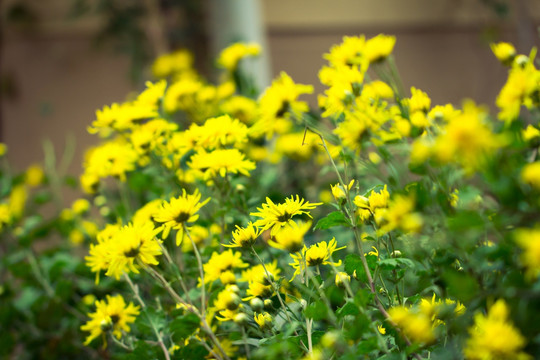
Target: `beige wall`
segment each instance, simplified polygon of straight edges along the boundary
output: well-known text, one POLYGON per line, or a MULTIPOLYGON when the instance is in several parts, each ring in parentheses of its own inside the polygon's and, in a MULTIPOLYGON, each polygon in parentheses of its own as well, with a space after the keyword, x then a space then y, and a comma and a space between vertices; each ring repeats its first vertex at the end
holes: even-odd
MULTIPOLYGON (((460 102, 463 97, 471 97, 481 102, 491 104, 505 78, 505 71, 494 59, 483 36, 488 28, 495 26, 503 30, 502 37, 515 41, 520 38, 514 26, 518 18, 540 23, 540 0, 524 1, 528 6, 527 17, 515 17, 503 24, 475 0, 263 0, 273 73, 285 70, 298 82, 318 85, 317 72, 323 63, 322 54, 345 35, 365 34, 371 36, 381 32, 398 35, 395 56, 406 87, 415 86, 429 92, 435 103, 460 102)), ((38 32, 29 37, 13 31, 5 34, 1 59, 2 71, 12 73, 18 90, 17 98, 2 100, 2 126, 3 140, 8 144, 11 158, 19 169, 42 158, 42 138, 50 138, 55 144, 58 152, 62 151, 66 136, 70 133, 76 135, 78 151, 71 172, 78 174, 82 158, 82 149, 96 140, 86 133, 86 127, 94 118, 95 110, 116 101, 122 101, 133 86, 128 79, 128 59, 92 49, 91 39, 100 22, 99 18, 88 19, 83 22, 65 21, 65 2, 46 2, 34 1, 45 15, 38 32)), ((533 29, 530 23, 519 21, 521 28, 533 29)), ((511 0, 513 4, 523 3, 518 0, 511 0)), ((538 36, 533 41, 538 45, 538 36)))

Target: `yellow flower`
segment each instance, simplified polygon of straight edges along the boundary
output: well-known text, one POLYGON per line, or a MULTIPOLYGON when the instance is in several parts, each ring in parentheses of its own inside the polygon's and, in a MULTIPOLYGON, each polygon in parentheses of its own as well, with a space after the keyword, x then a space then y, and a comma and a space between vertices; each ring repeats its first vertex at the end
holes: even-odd
POLYGON ((28 193, 26 187, 23 185, 15 185, 11 190, 9 197, 9 210, 11 219, 15 219, 19 218, 23 214, 25 207, 26 201, 28 197, 28 193))
POLYGON ((298 224, 294 222, 286 225, 272 237, 268 240, 268 244, 272 247, 290 252, 296 252, 300 250, 303 246, 304 242, 303 243, 304 236, 307 232, 311 226, 311 221, 306 222, 299 222, 298 224))
POLYGON ((456 162, 462 165, 467 172, 470 173, 482 167, 493 152, 504 144, 504 139, 494 134, 488 124, 484 122, 487 115, 484 109, 476 106, 473 102, 467 102, 464 106, 463 112, 459 115, 449 120, 439 136, 436 138, 434 146, 432 150, 434 154, 439 161, 444 163, 451 162, 456 162))
POLYGON ((264 267, 260 264, 248 267, 246 270, 242 271, 240 281, 249 282, 249 283, 256 282, 264 284, 268 284, 272 281, 278 279, 281 269, 278 268, 276 259, 271 263, 266 263, 264 267), (271 278, 270 281, 267 277, 267 271, 271 278))
MULTIPOLYGON (((365 47, 365 36, 344 36, 341 44, 332 46, 329 53, 322 55, 333 67, 360 65, 366 60, 363 54, 365 47)), ((363 66, 366 67, 367 64, 363 66)))
POLYGON ((224 113, 229 114, 234 118, 239 120, 245 124, 251 124, 254 122, 257 115, 257 105, 256 101, 247 97, 236 95, 238 96, 233 96, 227 99, 221 104, 221 108, 224 113))
POLYGON ((540 273, 540 229, 520 229, 516 231, 515 236, 516 243, 520 246, 523 251, 521 255, 521 261, 527 269, 527 276, 532 279, 535 279, 540 273))
POLYGON ((535 188, 535 189, 540 190, 540 162, 536 162, 530 163, 524 166, 521 172, 521 178, 523 182, 528 184, 535 188))
MULTIPOLYGON (((373 212, 377 209, 384 208, 388 206, 388 202, 390 197, 390 195, 387 189, 387 185, 385 184, 383 188, 378 193, 374 190, 372 190, 369 196, 368 201, 371 212, 373 212)), ((362 207, 358 203, 357 206, 362 207)))
POLYGON ((405 101, 409 108, 410 113, 418 112, 422 112, 426 113, 429 111, 431 104, 431 100, 427 94, 419 89, 414 88, 416 87, 411 87, 411 97, 405 101))
POLYGON ((398 195, 391 201, 386 209, 377 209, 375 212, 375 220, 380 227, 379 234, 384 234, 398 228, 406 232, 416 233, 420 230, 423 224, 423 220, 420 214, 414 211, 415 206, 415 202, 413 198, 404 196, 400 196, 398 195))
POLYGON ((333 238, 328 243, 324 241, 311 245, 308 249, 305 245, 303 249, 295 254, 289 254, 293 259, 293 263, 289 263, 295 270, 294 274, 290 281, 294 280, 296 276, 304 271, 308 267, 323 265, 341 266, 341 259, 337 262, 329 261, 334 252, 345 248, 346 246, 338 248, 335 238, 333 238))
POLYGON ((7 152, 7 145, 4 143, 0 143, 0 157, 4 156, 7 152))
POLYGON ((331 190, 335 200, 339 203, 340 203, 345 200, 346 200, 346 192, 349 192, 352 187, 354 183, 354 179, 350 181, 345 192, 345 190, 339 183, 335 185, 331 185, 331 190))
POLYGON ((264 313, 255 313, 254 315, 254 319, 261 329, 266 329, 271 327, 272 326, 272 322, 273 320, 271 315, 266 312, 262 312, 264 313))
POLYGON ((43 170, 41 166, 37 164, 34 164, 27 168, 25 175, 25 183, 30 186, 33 187, 40 185, 43 182, 44 178, 44 174, 43 170))
POLYGON ((237 289, 236 285, 228 285, 225 289, 218 293, 218 295, 213 304, 215 309, 219 311, 227 309, 230 310, 235 310, 239 307, 241 300, 237 294, 233 286, 237 289))
POLYGON ((298 101, 298 97, 303 94, 309 94, 313 92, 313 88, 311 85, 295 84, 291 78, 283 71, 279 78, 273 81, 271 86, 267 88, 261 96, 259 101, 260 109, 260 119, 252 128, 252 133, 261 135, 265 134, 270 138, 273 134, 273 130, 272 126, 275 121, 279 119, 289 119, 292 113, 295 117, 299 117, 303 113, 308 111, 309 107, 305 101, 298 101))
POLYGON ((344 284, 348 284, 350 282, 351 278, 346 272, 337 272, 335 278, 335 285, 338 287, 344 288, 347 286, 344 284))
POLYGON ((380 334, 385 335, 386 333, 386 329, 381 325, 377 325, 377 328, 380 334))
POLYGON ((162 242, 154 237, 161 231, 161 228, 155 229, 152 222, 148 222, 144 224, 127 225, 120 229, 106 244, 105 252, 109 260, 108 269, 106 273, 107 276, 113 276, 118 280, 122 274, 132 272, 139 273, 137 263, 143 266, 150 265, 156 265, 160 262, 155 258, 163 253, 159 242, 162 242))
POLYGON ((270 285, 266 285, 262 283, 258 282, 249 282, 249 288, 245 291, 248 296, 242 299, 243 301, 247 301, 252 299, 255 298, 267 298, 271 297, 273 293, 272 286, 270 285))
POLYGON ((144 223, 153 220, 153 216, 159 209, 163 201, 160 199, 156 199, 149 202, 136 211, 132 218, 132 223, 144 223))
POLYGON ((200 217, 197 213, 203 205, 209 202, 210 198, 209 198, 200 203, 201 195, 198 189, 195 190, 193 194, 187 194, 184 188, 181 196, 177 198, 173 198, 168 202, 163 202, 161 206, 154 215, 154 220, 159 223, 163 223, 164 227, 162 238, 164 239, 168 236, 171 229, 177 230, 176 245, 179 246, 182 242, 184 233, 183 228, 190 222, 194 222, 200 217))
POLYGON ((75 229, 71 230, 68 236, 71 243, 75 245, 81 244, 84 240, 84 236, 83 232, 78 229, 75 229))
POLYGON ((189 51, 185 49, 181 49, 176 51, 172 53, 162 55, 157 58, 154 62, 152 66, 152 71, 153 75, 157 78, 164 78, 173 75, 177 75, 185 72, 191 70, 193 63, 193 55, 189 51))
POLYGON ((403 306, 399 306, 388 309, 388 311, 391 321, 395 323, 412 342, 426 344, 432 343, 435 339, 435 337, 432 326, 432 322, 429 316, 421 312, 403 306))
POLYGON ((255 163, 249 160, 245 159, 245 155, 241 153, 238 149, 218 149, 211 152, 207 152, 202 150, 193 155, 188 162, 188 166, 201 174, 204 180, 211 180, 219 174, 221 177, 225 177, 228 173, 237 174, 239 173, 246 176, 250 176, 249 171, 254 170, 256 166, 255 163))
MULTIPOLYGON (((84 167, 85 169, 83 176, 93 176, 86 181, 93 180, 99 183, 99 178, 104 178, 112 176, 122 181, 126 181, 126 173, 135 170, 138 155, 128 142, 127 144, 119 138, 117 140, 106 142, 94 148, 89 149, 85 155, 84 167)), ((93 187, 89 183, 86 187, 93 187)), ((82 176, 80 181, 83 181, 82 176)))
POLYGON ((234 72, 236 69, 240 60, 246 57, 252 56, 256 56, 260 54, 261 48, 258 44, 254 43, 242 43, 238 42, 230 45, 221 52, 217 60, 218 65, 224 68, 230 72, 234 72))
POLYGON ((223 244, 223 246, 230 247, 238 247, 249 248, 253 245, 260 234, 261 230, 254 226, 252 222, 249 222, 246 228, 242 228, 236 225, 236 230, 232 232, 233 239, 231 244, 223 244))
POLYGON ((505 42, 500 42, 496 43, 489 44, 492 50, 497 59, 503 63, 503 64, 510 65, 512 61, 516 55, 516 51, 513 45, 509 43, 505 42))
POLYGON ((71 209, 75 214, 80 215, 85 213, 90 209, 90 205, 89 201, 83 198, 79 198, 81 199, 77 199, 71 204, 71 209))
POLYGON ((529 141, 536 138, 540 137, 540 130, 535 127, 534 126, 529 124, 526 129, 525 128, 522 132, 522 136, 525 141, 529 141))
POLYGON ((525 360, 533 358, 521 351, 525 344, 525 339, 509 319, 509 311, 504 300, 500 299, 489 309, 487 316, 481 313, 475 314, 475 325, 469 328, 469 332, 470 336, 464 349, 465 358, 473 360, 498 359, 510 359, 525 360))
POLYGON ((228 115, 221 116, 207 119, 203 125, 192 124, 186 132, 185 136, 192 141, 195 148, 201 147, 207 150, 211 150, 227 146, 238 146, 247 142, 248 140, 248 127, 237 119, 233 119, 228 115))
POLYGON ((264 230, 271 229, 271 235, 273 236, 278 233, 279 230, 287 224, 291 225, 295 222, 291 219, 296 215, 306 214, 311 217, 309 211, 308 211, 323 203, 310 203, 302 199, 298 195, 289 197, 291 198, 286 198, 284 203, 274 204, 270 198, 266 198, 267 203, 263 203, 261 208, 257 208, 258 212, 254 212, 249 215, 262 218, 254 223, 255 226, 260 227, 264 230))
POLYGON ((395 36, 391 36, 380 34, 366 41, 364 52, 366 57, 369 61, 371 63, 382 61, 392 53, 396 40, 395 36))
POLYGON ((236 279, 231 270, 237 268, 244 268, 250 265, 242 261, 240 252, 234 252, 230 249, 221 253, 213 252, 210 258, 206 264, 203 264, 204 274, 204 280, 205 284, 210 283, 220 278, 224 284, 232 282, 236 279))
POLYGON ((90 332, 85 341, 84 345, 89 345, 92 340, 103 334, 104 335, 110 332, 119 340, 123 333, 131 332, 128 324, 134 322, 137 315, 139 315, 139 307, 130 302, 127 307, 122 295, 111 296, 107 295, 107 299, 95 302, 96 308, 96 312, 87 314, 91 319, 81 326, 81 330, 90 332))

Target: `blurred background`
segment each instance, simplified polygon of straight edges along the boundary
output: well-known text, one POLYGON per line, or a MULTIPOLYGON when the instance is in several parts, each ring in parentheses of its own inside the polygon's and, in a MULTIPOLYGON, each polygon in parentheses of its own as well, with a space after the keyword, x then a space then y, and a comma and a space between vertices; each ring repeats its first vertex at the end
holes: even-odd
MULTIPOLYGON (((122 102, 130 92, 143 90, 145 80, 151 80, 150 64, 157 55, 180 48, 188 48, 196 55, 196 68, 212 81, 218 79, 213 60, 219 51, 233 41, 257 41, 264 47, 264 55, 251 68, 261 88, 269 84, 272 77, 285 70, 297 83, 314 84, 317 93, 323 91, 316 74, 324 62, 322 56, 345 35, 365 34, 368 38, 379 33, 395 35, 397 39, 394 56, 406 89, 414 86, 427 92, 432 98, 432 104, 452 103, 458 105, 466 97, 494 108, 496 95, 505 81, 507 71, 492 54, 488 43, 495 41, 511 41, 520 52, 528 54, 531 48, 539 45, 540 0, 206 0, 0 0, 0 140, 8 145, 10 162, 19 170, 43 158, 43 140, 50 139, 58 156, 63 153, 67 144, 75 149, 70 171, 74 175, 80 174, 83 150, 98 141, 85 130, 95 117, 95 111, 114 102, 122 102)), ((316 95, 309 100, 316 107, 316 95)))

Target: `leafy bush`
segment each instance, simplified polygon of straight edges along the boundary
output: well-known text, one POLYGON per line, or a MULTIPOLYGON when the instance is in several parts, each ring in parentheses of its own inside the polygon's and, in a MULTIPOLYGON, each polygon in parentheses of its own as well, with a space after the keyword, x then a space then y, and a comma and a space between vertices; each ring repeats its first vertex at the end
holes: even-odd
POLYGON ((4 355, 35 354, 34 343, 51 345, 51 334, 57 334, 57 344, 79 352, 83 341, 88 355, 127 359, 150 358, 181 359, 205 358, 400 359, 531 359, 540 356, 540 232, 535 221, 539 212, 540 164, 537 160, 539 143, 540 73, 534 66, 536 49, 529 56, 517 54, 509 43, 493 44, 493 52, 509 70, 508 79, 497 98, 498 115, 492 117, 487 108, 466 99, 460 108, 450 104, 432 105, 427 93, 412 87, 409 96, 402 87, 391 54, 396 38, 382 34, 373 38, 347 37, 323 56, 328 62, 318 74, 326 90, 318 96, 319 110, 311 109, 302 96, 313 93, 313 86, 296 83, 284 72, 256 99, 251 81, 242 74, 239 64, 261 51, 255 44, 235 44, 223 51, 217 62, 224 70, 221 84, 209 84, 192 67, 192 56, 184 50, 157 58, 152 71, 159 78, 133 99, 98 110, 89 130, 103 140, 87 152, 80 184, 94 203, 94 213, 88 214, 89 203, 82 199, 48 223, 15 201, 21 181, 3 174, 2 234, 10 238, 2 264, 4 278, 2 318, 12 331, 22 322, 30 329, 1 335, 4 355), (89 245, 83 262, 65 242, 36 256, 31 244, 54 229, 64 238, 89 245), (83 322, 77 319, 81 310, 88 314, 83 322))

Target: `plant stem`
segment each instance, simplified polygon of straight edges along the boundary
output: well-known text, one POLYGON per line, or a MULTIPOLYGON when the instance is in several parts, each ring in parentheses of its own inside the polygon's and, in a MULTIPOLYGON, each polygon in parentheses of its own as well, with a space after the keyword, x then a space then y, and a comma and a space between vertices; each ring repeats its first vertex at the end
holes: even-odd
MULTIPOLYGON (((147 318, 152 328, 160 346, 164 354, 166 360, 170 360, 170 356, 168 351, 159 332, 153 322, 150 316, 147 315, 147 318)), ((124 273, 124 277, 130 286, 137 300, 143 309, 146 310, 146 305, 142 298, 141 298, 139 293, 138 286, 134 285, 127 273, 124 273)))
POLYGON ((183 224, 183 229, 186 234, 191 242, 197 261, 200 275, 201 279, 201 313, 204 315, 206 311, 206 298, 205 289, 204 272, 202 259, 195 243, 191 236, 189 231, 184 222, 183 224))
POLYGON ((242 330, 242 337, 244 342, 244 346, 247 358, 249 359, 251 356, 250 352, 249 345, 247 342, 247 334, 244 326, 241 326, 242 330))

